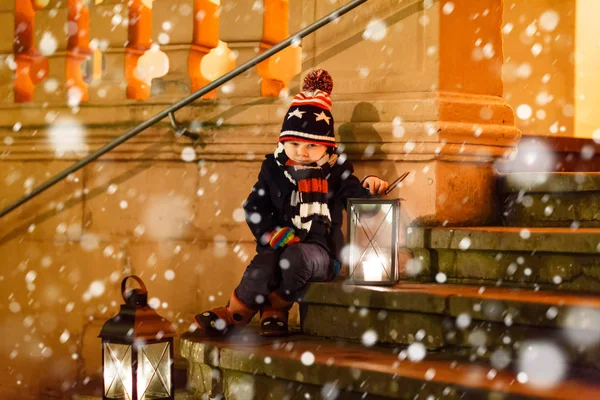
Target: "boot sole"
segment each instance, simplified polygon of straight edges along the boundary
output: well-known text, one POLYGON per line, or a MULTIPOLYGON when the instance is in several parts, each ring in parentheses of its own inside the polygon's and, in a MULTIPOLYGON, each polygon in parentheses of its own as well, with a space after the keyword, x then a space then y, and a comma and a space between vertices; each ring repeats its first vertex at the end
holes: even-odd
POLYGON ((294 333, 292 332, 289 331, 285 332, 259 332, 260 336, 265 337, 279 337, 290 336, 294 333))
POLYGON ((201 325, 199 321, 196 318, 196 316, 194 316, 194 322, 197 328, 203 331, 207 336, 214 337, 224 337, 230 334, 233 329, 231 328, 226 327, 226 328, 222 330, 218 330, 211 328, 208 329, 201 325))

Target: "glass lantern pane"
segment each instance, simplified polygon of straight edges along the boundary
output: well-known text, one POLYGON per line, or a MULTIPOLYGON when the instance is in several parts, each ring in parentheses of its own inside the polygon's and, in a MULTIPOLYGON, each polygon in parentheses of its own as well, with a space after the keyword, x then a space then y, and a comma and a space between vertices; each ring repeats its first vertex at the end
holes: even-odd
POLYGON ((104 392, 107 399, 121 399, 132 400, 132 361, 131 346, 127 345, 110 343, 104 343, 104 369, 103 373, 104 379, 104 392))
POLYGON ((350 243, 352 247, 350 254, 350 279, 355 281, 376 282, 393 280, 392 272, 394 251, 393 245, 394 235, 394 212, 392 204, 354 203, 351 208, 350 243))
POLYGON ((171 382, 171 373, 170 342, 163 342, 138 347, 138 369, 137 373, 138 395, 140 400, 163 399, 170 396, 171 382))

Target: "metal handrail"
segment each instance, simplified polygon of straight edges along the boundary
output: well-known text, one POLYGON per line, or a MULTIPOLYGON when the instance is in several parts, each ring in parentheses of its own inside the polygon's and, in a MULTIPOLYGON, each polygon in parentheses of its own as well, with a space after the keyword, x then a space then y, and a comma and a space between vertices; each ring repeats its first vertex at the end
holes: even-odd
POLYGON ((369 0, 351 0, 346 4, 279 43, 257 56, 186 97, 143 122, 123 135, 82 159, 34 189, 28 194, 17 200, 0 211, 0 217, 4 216, 76 171, 155 124, 168 116, 173 120, 172 113, 184 107, 206 94, 270 57, 331 22, 369 0))

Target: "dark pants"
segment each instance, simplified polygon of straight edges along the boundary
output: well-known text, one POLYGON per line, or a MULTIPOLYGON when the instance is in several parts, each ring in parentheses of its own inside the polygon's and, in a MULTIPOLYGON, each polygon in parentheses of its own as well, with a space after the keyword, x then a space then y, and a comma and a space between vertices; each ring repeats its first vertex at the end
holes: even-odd
POLYGON ((235 290, 238 297, 245 304, 252 307, 259 307, 265 303, 269 294, 274 291, 283 298, 289 301, 300 301, 305 291, 307 282, 322 282, 331 280, 334 276, 331 257, 327 251, 317 244, 303 243, 297 243, 284 248, 275 250, 268 248, 256 255, 246 269, 239 285, 235 290))

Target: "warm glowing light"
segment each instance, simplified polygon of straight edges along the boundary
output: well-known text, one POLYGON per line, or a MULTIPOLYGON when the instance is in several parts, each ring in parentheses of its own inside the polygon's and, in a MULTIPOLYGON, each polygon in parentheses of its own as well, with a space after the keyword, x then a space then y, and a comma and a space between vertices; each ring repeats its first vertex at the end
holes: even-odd
POLYGON ((365 281, 381 281, 382 277, 382 263, 380 259, 376 258, 372 258, 362 262, 364 278, 365 281))
POLYGON ((158 46, 154 46, 149 50, 147 51, 139 58, 136 72, 139 79, 148 83, 150 83, 152 79, 164 76, 169 72, 169 59, 167 55, 158 48, 158 46))
POLYGON ((50 0, 34 0, 33 3, 35 8, 37 9, 41 9, 45 7, 49 4, 50 0))
POLYGON ((231 70, 235 67, 235 60, 232 56, 232 52, 224 41, 220 41, 217 47, 212 49, 207 55, 203 57, 200 66, 200 70, 202 77, 209 81, 213 81, 231 70))

